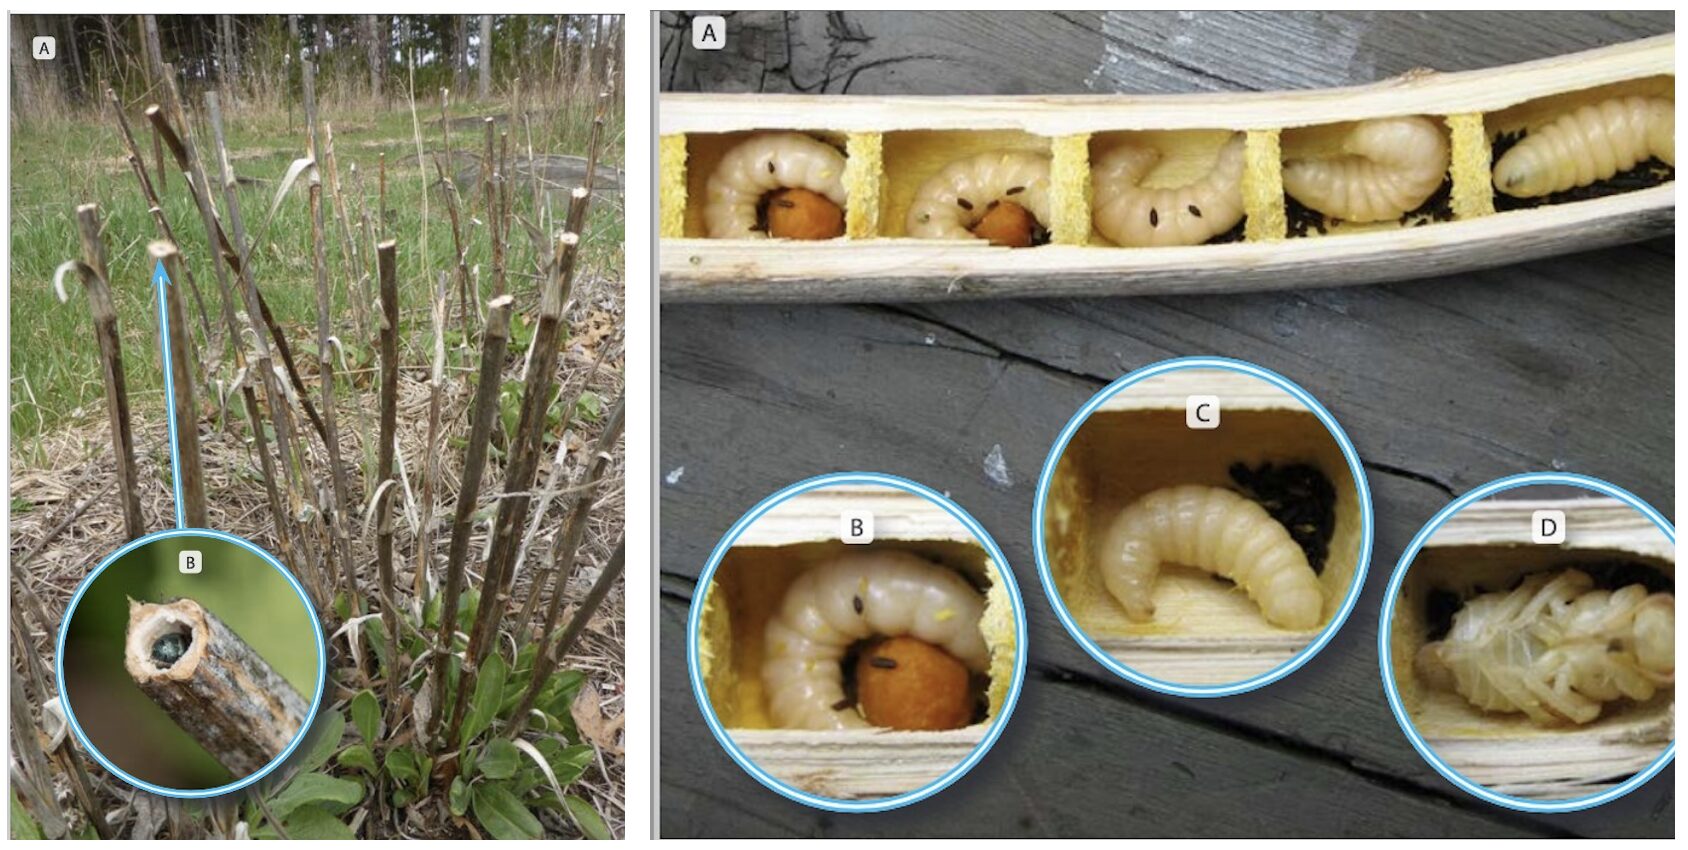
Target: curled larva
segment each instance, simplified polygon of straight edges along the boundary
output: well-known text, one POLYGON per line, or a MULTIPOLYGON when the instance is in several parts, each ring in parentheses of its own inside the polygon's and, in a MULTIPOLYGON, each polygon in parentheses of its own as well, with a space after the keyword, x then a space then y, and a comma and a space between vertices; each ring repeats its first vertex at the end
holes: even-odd
POLYGON ((1045 155, 1012 151, 991 151, 955 160, 924 181, 916 191, 906 218, 906 232, 911 237, 937 239, 964 239, 979 238, 973 229, 1000 204, 1014 204, 1029 212, 1039 226, 1047 228, 1050 221, 1050 159, 1045 155))
POLYGON ((1148 621, 1154 616, 1153 589, 1162 563, 1175 563, 1206 570, 1234 581, 1261 609, 1268 622, 1281 628, 1303 630, 1317 627, 1323 619, 1323 590, 1304 553, 1285 528, 1256 503, 1227 489, 1200 485, 1180 485, 1151 492, 1133 502, 1113 520, 1102 540, 1101 563, 1105 586, 1134 621, 1148 621))
POLYGON ((847 203, 843 179, 845 160, 839 150, 800 132, 758 133, 737 144, 725 154, 707 181, 704 217, 707 235, 711 238, 750 239, 767 238, 759 217, 759 208, 767 194, 783 189, 800 189, 815 193, 841 209, 847 203))
POLYGON ((841 661, 852 644, 866 638, 911 636, 946 651, 974 672, 986 672, 990 658, 980 627, 984 603, 980 593, 956 572, 913 554, 894 550, 842 555, 812 568, 796 577, 766 628, 762 676, 772 717, 777 727, 814 730, 865 728, 868 724, 845 698, 841 661))
POLYGON ((1355 222, 1389 221, 1419 207, 1441 186, 1448 171, 1450 155, 1446 135, 1437 123, 1421 115, 1360 121, 1344 137, 1339 155, 1286 161, 1281 175, 1286 192, 1304 205, 1330 217, 1355 222))
POLYGON ((1674 101, 1659 97, 1628 96, 1610 98, 1595 104, 1584 105, 1532 131, 1504 154, 1495 165, 1493 179, 1496 190, 1515 197, 1537 197, 1587 185, 1612 177, 1653 156, 1674 166, 1674 101))
POLYGON ((1098 232, 1117 245, 1133 247, 1200 244, 1234 227, 1244 215, 1241 181, 1245 165, 1244 137, 1237 133, 1221 149, 1211 171, 1202 178, 1180 187, 1149 189, 1139 185, 1162 156, 1156 148, 1139 144, 1123 144, 1100 156, 1093 167, 1094 224, 1098 232))
POLYGON ((1419 649, 1414 667, 1430 686, 1455 691, 1480 710, 1504 713, 1522 712, 1539 725, 1586 724, 1599 717, 1604 703, 1626 697, 1640 702, 1652 698, 1659 685, 1674 681, 1674 595, 1649 592, 1639 583, 1615 591, 1597 590, 1588 574, 1571 568, 1562 572, 1533 574, 1514 590, 1482 594, 1466 602, 1455 615, 1448 635, 1419 649))

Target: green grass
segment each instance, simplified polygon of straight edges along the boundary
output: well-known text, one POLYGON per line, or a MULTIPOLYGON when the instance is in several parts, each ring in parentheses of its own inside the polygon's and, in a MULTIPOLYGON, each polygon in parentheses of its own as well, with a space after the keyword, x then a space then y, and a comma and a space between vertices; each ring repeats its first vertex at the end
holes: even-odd
MULTIPOLYGON (((82 254, 73 211, 82 202, 99 204, 132 406, 143 416, 162 409, 156 318, 145 246, 157 237, 113 118, 91 115, 16 127, 12 139, 11 317, 12 327, 12 431, 19 456, 27 463, 37 435, 104 418, 96 343, 82 287, 74 273, 65 280, 70 301, 61 305, 51 289, 56 266, 82 254)), ((400 101, 387 113, 325 105, 320 116, 334 125, 336 156, 350 214, 357 215, 349 166, 355 163, 363 176, 364 206, 377 224, 377 155, 387 154, 389 216, 385 237, 397 239, 407 364, 429 363, 428 298, 439 273, 452 268, 452 237, 443 197, 437 189, 428 192, 416 163, 411 111, 400 101), (427 253, 422 252, 424 194, 427 206, 427 253)), ((305 179, 295 184, 266 232, 259 233, 282 175, 305 150, 304 121, 297 110, 253 113, 225 108, 224 122, 236 174, 265 181, 239 191, 240 209, 250 237, 263 236, 252 263, 256 279, 298 354, 306 358, 315 350, 316 296, 305 179)), ((199 215, 181 173, 169 162, 163 207, 214 322, 220 314, 218 288, 199 215)), ((586 228, 581 273, 621 279, 623 215, 618 192, 594 200, 586 228)), ((334 207, 325 195, 329 279, 334 292, 333 332, 357 348, 374 350, 374 336, 357 346, 334 207)), ((534 153, 584 154, 590 118, 582 104, 568 119, 533 128, 534 153)), ((510 285, 521 311, 534 310, 533 249, 517 223, 510 242, 510 285)), ((444 150, 437 102, 418 104, 427 161, 426 184, 436 180, 431 156, 444 150)), ((470 227, 467 263, 481 265, 482 299, 491 287, 489 238, 485 227, 470 227)), ((606 127, 605 164, 621 165, 623 147, 619 114, 606 127)), ((501 103, 453 105, 454 117, 505 114, 509 108, 501 103)), ((484 135, 452 129, 453 150, 480 152, 484 135)), ((151 130, 134 108, 129 119, 150 160, 151 130)), ((526 184, 516 192, 515 214, 537 222, 526 184)), ((215 174, 208 127, 193 128, 208 170, 215 174)), ((526 150, 526 133, 511 132, 512 153, 526 150)), ((191 295, 184 291, 190 316, 198 316, 191 295)))

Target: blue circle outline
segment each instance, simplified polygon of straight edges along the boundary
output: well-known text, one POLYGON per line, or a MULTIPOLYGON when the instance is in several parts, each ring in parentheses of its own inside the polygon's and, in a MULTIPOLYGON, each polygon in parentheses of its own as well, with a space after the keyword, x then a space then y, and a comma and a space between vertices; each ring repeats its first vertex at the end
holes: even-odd
POLYGON ((968 772, 989 751, 1004 730, 1018 699, 1028 663, 1026 610, 1013 573, 1003 553, 989 533, 971 515, 952 500, 915 481, 885 473, 859 472, 837 472, 814 476, 792 484, 762 499, 734 523, 713 549, 697 582, 687 621, 687 665, 693 693, 710 731, 736 764, 759 783, 793 801, 819 809, 842 813, 867 813, 887 811, 916 803, 943 790, 968 772), (914 493, 938 505, 965 526, 992 559, 1008 591, 1016 622, 1016 653, 1009 691, 985 734, 965 758, 933 782, 912 791, 890 797, 861 800, 845 800, 817 795, 790 785, 763 770, 741 750, 723 728, 708 697, 698 662, 698 637, 703 609, 716 570, 739 536, 772 507, 800 493, 835 484, 875 484, 914 493))
POLYGON ((285 762, 307 736, 317 714, 326 689, 327 660, 321 620, 299 581, 277 558, 251 542, 229 533, 199 528, 172 528, 148 534, 130 541, 105 557, 79 585, 68 603, 60 625, 55 652, 55 672, 62 706, 69 726, 83 749, 108 771, 130 785, 157 795, 181 799, 199 799, 220 796, 242 789, 266 777, 285 762), (238 545, 250 551, 285 577, 294 589, 314 625, 313 636, 317 651, 317 686, 304 723, 283 752, 259 770, 225 785, 210 789, 192 790, 165 788, 134 777, 113 763, 94 746, 78 724, 64 682, 64 648, 69 626, 82 596, 102 573, 130 551, 152 542, 175 537, 209 537, 238 545))
POLYGON ((1135 684, 1163 694, 1182 697, 1213 698, 1243 694, 1271 684, 1300 668, 1331 641, 1350 615, 1363 590, 1373 548, 1374 522, 1371 496, 1363 465, 1353 444, 1328 410, 1302 387, 1273 371, 1244 360, 1215 356, 1187 356, 1160 361, 1127 373, 1099 391, 1072 416, 1053 444, 1040 475, 1032 513, 1033 546, 1040 580, 1058 619, 1086 653, 1111 672, 1135 684), (1163 680, 1140 672, 1115 659, 1094 642, 1074 620, 1055 584, 1047 556, 1043 521, 1048 493, 1057 464, 1077 431, 1105 401, 1134 384, 1162 373, 1201 368, 1233 371, 1267 381, 1292 395, 1320 420, 1338 444, 1354 479, 1363 531, 1355 572, 1342 607, 1317 636, 1287 661, 1250 679, 1215 685, 1194 685, 1163 680))
POLYGON ((1675 738, 1648 767, 1602 793, 1561 800, 1534 800, 1502 794, 1464 776, 1441 759, 1418 732, 1402 704, 1395 680, 1390 650, 1394 606, 1410 566, 1434 532, 1452 516, 1477 501, 1501 492, 1526 486, 1549 484, 1569 485, 1592 490, 1625 502, 1655 524, 1674 545, 1674 528, 1661 514, 1629 491, 1598 478, 1575 473, 1533 472, 1508 476, 1485 483, 1447 504, 1423 527, 1404 550, 1387 587, 1380 614, 1378 647, 1384 690, 1393 715, 1415 750, 1441 775, 1465 792, 1492 804, 1521 812, 1553 814, 1581 811, 1621 798, 1643 785, 1674 760, 1675 738))

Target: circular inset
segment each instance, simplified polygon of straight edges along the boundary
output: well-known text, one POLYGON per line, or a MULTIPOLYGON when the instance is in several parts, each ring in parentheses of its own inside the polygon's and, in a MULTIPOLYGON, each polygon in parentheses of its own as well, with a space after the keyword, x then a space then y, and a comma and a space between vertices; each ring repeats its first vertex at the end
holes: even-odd
POLYGON ((55 663, 67 723, 84 749, 112 774, 141 789, 161 795, 185 798, 211 797, 240 789, 270 774, 299 745, 314 718, 324 691, 327 663, 320 622, 301 585, 274 557, 240 537, 201 529, 174 529, 137 538, 104 558, 74 591, 59 631, 55 663))
POLYGON ((1658 512, 1628 492, 1598 479, 1566 473, 1534 473, 1503 478, 1476 488, 1442 509, 1409 543, 1387 587, 1379 630, 1380 665, 1388 703, 1412 745, 1439 773, 1467 792, 1499 806, 1530 812, 1568 812, 1597 806, 1627 794, 1661 771, 1674 757, 1674 529, 1658 512))
POLYGON ((1364 471, 1352 444, 1327 410, 1303 389, 1274 372, 1246 362, 1216 356, 1167 360, 1130 373, 1099 392, 1074 415, 1055 442, 1040 477, 1034 505, 1033 532, 1039 575, 1059 619, 1084 649, 1109 670, 1139 685, 1178 696, 1213 697, 1242 693, 1276 681, 1301 666, 1328 643, 1350 614, 1363 586, 1373 535, 1371 501, 1364 471))
POLYGON ((797 802, 838 812, 884 811, 913 803, 939 792, 972 768, 997 740, 1017 700, 1026 666, 1024 605, 1001 550, 978 522, 947 498, 913 481, 877 473, 837 473, 795 483, 761 501, 734 524, 715 547, 699 578, 688 620, 687 657, 693 691, 708 726, 732 759, 761 784, 797 802))

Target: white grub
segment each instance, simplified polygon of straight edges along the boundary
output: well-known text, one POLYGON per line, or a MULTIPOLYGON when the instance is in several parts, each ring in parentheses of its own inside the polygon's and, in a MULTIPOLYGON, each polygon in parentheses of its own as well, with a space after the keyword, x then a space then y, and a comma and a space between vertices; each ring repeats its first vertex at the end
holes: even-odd
POLYGON ((707 237, 719 239, 764 239, 769 235, 758 228, 758 206, 765 195, 776 190, 790 188, 804 189, 822 195, 841 208, 845 206, 846 194, 843 183, 845 157, 831 146, 801 133, 756 133, 727 152, 707 181, 704 214, 707 237))
POLYGON ((1445 131, 1436 121, 1419 115, 1359 121, 1346 135, 1337 156, 1291 160, 1283 165, 1283 183, 1286 192, 1304 205, 1330 217, 1353 222, 1391 221, 1419 207, 1440 188, 1449 170, 1450 150, 1445 131))
POLYGON ((845 554, 809 569, 795 579, 766 628, 762 677, 772 718, 782 728, 816 730, 865 728, 869 725, 844 697, 841 660, 854 642, 871 637, 913 637, 943 649, 976 673, 988 671, 990 657, 980 626, 984 603, 981 594, 955 571, 914 554, 894 549, 845 554))
POLYGON ((1050 159, 1046 155, 1013 151, 991 151, 955 160, 927 179, 916 191, 906 218, 906 230, 910 237, 933 239, 974 239, 973 228, 998 203, 1012 203, 1024 208, 1045 228, 1051 220, 1050 193, 1050 159))
POLYGON ((1674 101, 1658 97, 1614 97, 1578 108, 1532 131, 1499 158, 1492 179, 1497 190, 1515 197, 1538 197, 1605 180, 1653 156, 1672 166, 1674 162, 1674 101))
POLYGON ((1097 159, 1092 173, 1093 223, 1100 234, 1119 246, 1138 247, 1200 244, 1233 228, 1243 217, 1242 177, 1245 165, 1243 134, 1235 134, 1220 150, 1212 169, 1200 179, 1179 187, 1145 188, 1140 185, 1162 157, 1158 148, 1132 142, 1112 148, 1097 159))
POLYGON ((1268 623, 1285 629, 1306 630, 1320 625, 1324 600, 1322 588, 1303 551, 1284 527, 1255 502, 1224 488, 1191 484, 1158 489, 1134 501, 1113 520, 1102 539, 1100 557, 1104 584, 1132 620, 1144 622, 1154 618, 1153 590, 1161 565, 1169 562, 1206 570, 1234 581, 1261 609, 1268 623))

